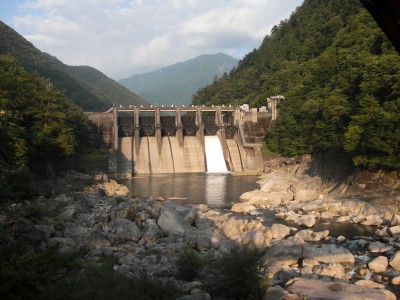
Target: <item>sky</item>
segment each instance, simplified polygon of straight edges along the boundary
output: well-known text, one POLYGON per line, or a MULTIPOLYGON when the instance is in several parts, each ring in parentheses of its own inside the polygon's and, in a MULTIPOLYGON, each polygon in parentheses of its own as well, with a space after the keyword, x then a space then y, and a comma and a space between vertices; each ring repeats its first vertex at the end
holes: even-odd
POLYGON ((151 71, 205 54, 223 53, 240 59, 255 48, 259 47, 264 37, 269 34, 273 26, 288 18, 295 9, 302 4, 303 0, 130 0, 0 0, 0 20, 15 30, 40 50, 55 56, 64 63, 70 65, 87 65, 95 68, 116 80, 151 71))

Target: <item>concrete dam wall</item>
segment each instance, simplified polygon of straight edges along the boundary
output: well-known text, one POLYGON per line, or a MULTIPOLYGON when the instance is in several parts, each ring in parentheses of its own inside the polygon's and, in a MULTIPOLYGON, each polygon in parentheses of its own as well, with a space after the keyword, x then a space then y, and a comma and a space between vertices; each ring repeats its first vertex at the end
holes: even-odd
POLYGON ((92 135, 96 145, 105 145, 109 151, 109 173, 117 178, 130 178, 136 174, 213 172, 217 173, 234 172, 258 171, 263 168, 261 148, 267 131, 276 114, 277 102, 273 102, 260 109, 250 109, 246 107, 219 106, 215 107, 203 107, 198 106, 186 107, 126 107, 116 106, 104 113, 86 113, 94 128, 92 135))

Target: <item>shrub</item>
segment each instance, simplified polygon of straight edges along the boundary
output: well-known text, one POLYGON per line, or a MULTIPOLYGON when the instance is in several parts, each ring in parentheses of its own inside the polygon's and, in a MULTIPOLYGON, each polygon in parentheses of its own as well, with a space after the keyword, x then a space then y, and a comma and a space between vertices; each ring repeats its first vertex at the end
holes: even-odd
POLYGON ((108 259, 98 263, 89 265, 83 270, 74 276, 59 283, 53 291, 51 298, 63 300, 75 300, 86 299, 107 300, 111 299, 128 300, 140 299, 144 300, 159 299, 174 299, 180 296, 181 293, 177 287, 171 283, 163 283, 151 278, 144 276, 136 279, 131 279, 118 273, 113 270, 113 260, 108 259))
POLYGON ((232 251, 220 258, 210 266, 216 275, 212 282, 208 282, 208 287, 210 292, 213 297, 223 297, 235 299, 261 299, 261 286, 262 284, 259 269, 260 265, 259 264, 260 257, 258 252, 238 247, 234 247, 232 251))
POLYGON ((179 278, 189 281, 195 278, 205 265, 205 262, 196 251, 191 248, 185 248, 183 252, 178 256, 177 263, 177 274, 179 278))

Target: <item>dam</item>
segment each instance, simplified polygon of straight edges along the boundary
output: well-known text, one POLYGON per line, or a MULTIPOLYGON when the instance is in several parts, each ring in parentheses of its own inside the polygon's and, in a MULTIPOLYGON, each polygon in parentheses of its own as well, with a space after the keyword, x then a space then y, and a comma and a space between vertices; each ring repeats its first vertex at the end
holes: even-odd
POLYGON ((138 107, 134 106, 124 107, 116 104, 106 112, 98 113, 85 112, 92 125, 91 144, 97 148, 106 148, 109 152, 109 159, 108 166, 110 175, 120 179, 128 179, 137 174, 188 173, 215 173, 259 171, 263 168, 261 147, 266 134, 271 122, 275 120, 279 109, 279 102, 284 96, 276 96, 268 98, 267 105, 260 108, 250 108, 247 104, 240 106, 190 106, 168 107, 158 106, 138 107))

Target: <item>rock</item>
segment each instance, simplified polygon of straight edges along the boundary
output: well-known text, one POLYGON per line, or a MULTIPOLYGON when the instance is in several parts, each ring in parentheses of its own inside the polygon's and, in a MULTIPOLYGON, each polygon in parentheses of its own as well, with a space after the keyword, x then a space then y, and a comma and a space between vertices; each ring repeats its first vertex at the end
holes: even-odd
POLYGON ((288 221, 294 221, 298 220, 298 218, 302 215, 300 215, 296 213, 292 210, 291 210, 286 213, 285 214, 285 220, 288 221))
POLYGON ((368 249, 371 253, 381 253, 382 251, 386 246, 387 245, 383 243, 376 241, 378 242, 373 242, 369 244, 368 249))
POLYGON ((358 214, 354 216, 353 216, 351 220, 352 222, 357 224, 360 223, 365 220, 365 216, 362 214, 358 214))
POLYGON ((203 204, 196 204, 198 205, 194 205, 194 206, 198 211, 202 213, 206 213, 209 209, 207 205, 203 204))
POLYGON ((306 242, 316 242, 324 239, 328 237, 329 235, 329 230, 327 230, 319 232, 314 232, 311 230, 305 229, 300 231, 295 234, 295 237, 300 237, 306 242))
POLYGON ((245 234, 245 235, 242 241, 242 245, 248 248, 256 250, 261 252, 265 251, 266 247, 266 243, 264 235, 261 231, 254 229, 249 231, 245 234))
POLYGON ((200 290, 199 291, 193 294, 187 295, 182 296, 178 298, 175 299, 177 300, 211 300, 211 296, 207 293, 200 290))
POLYGON ((47 239, 55 236, 55 230, 53 225, 43 225, 39 224, 41 225, 34 225, 36 228, 41 234, 43 238, 47 239))
POLYGON ((386 226, 380 229, 379 228, 375 231, 374 236, 376 238, 382 238, 387 236, 388 234, 388 229, 386 226))
POLYGON ((381 225, 383 221, 381 217, 378 215, 368 215, 365 221, 361 222, 362 225, 371 226, 377 226, 381 225))
POLYGON ((314 226, 316 222, 316 216, 314 215, 305 215, 307 216, 302 216, 295 222, 299 225, 302 226, 307 227, 309 228, 314 226))
POLYGON ((341 243, 345 242, 346 241, 346 237, 345 237, 341 235, 337 237, 337 241, 341 243))
POLYGON ((400 225, 395 225, 397 226, 393 226, 389 228, 389 231, 391 235, 399 235, 400 233, 400 225))
POLYGON ((195 226, 200 230, 202 230, 210 228, 214 223, 215 222, 211 219, 207 217, 200 217, 195 220, 195 226))
POLYGON ((400 215, 396 214, 394 214, 391 220, 390 224, 392 227, 395 226, 400 225, 400 215))
POLYGON ((350 221, 351 220, 351 216, 341 216, 337 218, 336 221, 336 222, 345 223, 350 221))
POLYGON ((287 293, 282 287, 278 286, 274 286, 268 288, 263 298, 263 300, 284 300, 287 293))
POLYGON ((301 201, 299 202, 304 202, 316 200, 319 198, 320 192, 316 190, 310 189, 299 189, 301 190, 297 190, 294 195, 294 200, 301 201))
POLYGON ((290 228, 285 225, 274 223, 270 228, 272 235, 272 239, 279 240, 280 240, 284 238, 290 234, 290 228))
POLYGON ((132 206, 131 204, 124 201, 111 209, 110 214, 111 220, 121 219, 126 218, 129 212, 132 211, 132 206))
POLYGON ((397 271, 400 271, 400 251, 397 251, 391 259, 390 258, 389 264, 391 267, 397 271))
POLYGON ((164 207, 162 207, 157 221, 158 226, 160 227, 162 231, 167 232, 174 231, 184 233, 189 226, 190 226, 176 210, 174 210, 164 207))
POLYGON ((306 244, 302 238, 298 237, 292 237, 287 239, 278 241, 274 244, 268 250, 262 259, 266 265, 270 265, 275 264, 280 268, 282 266, 290 266, 297 263, 300 258, 304 256, 304 249, 306 244))
POLYGON ((227 237, 232 239, 235 240, 241 239, 244 229, 244 225, 242 221, 237 219, 231 218, 222 224, 222 231, 227 237))
POLYGON ((393 277, 391 281, 392 284, 395 285, 400 285, 400 276, 395 276, 397 277, 393 277))
POLYGON ((62 254, 72 253, 78 251, 79 247, 78 247, 73 239, 69 238, 58 237, 54 237, 49 239, 48 238, 47 245, 48 243, 48 248, 58 248, 58 251, 62 254))
POLYGON ((326 211, 328 209, 328 205, 321 199, 318 199, 318 200, 307 202, 302 208, 303 211, 305 212, 309 212, 313 211, 320 212, 326 211))
POLYGON ((344 280, 348 280, 348 276, 345 272, 345 268, 340 264, 334 263, 330 263, 326 265, 319 265, 313 268, 313 272, 318 275, 321 276, 326 276, 332 278, 344 280))
POLYGON ((155 220, 150 219, 146 221, 144 226, 143 226, 141 234, 141 238, 147 242, 156 242, 161 236, 160 228, 158 226, 155 221, 155 220))
POLYGON ((383 286, 385 285, 379 284, 371 280, 359 280, 355 282, 355 285, 363 286, 376 289, 382 289, 386 288, 383 286))
POLYGON ((72 208, 68 209, 67 209, 61 212, 59 216, 62 220, 70 220, 75 218, 77 214, 77 213, 76 209, 72 208))
POLYGON ((111 232, 116 235, 115 236, 119 242, 132 241, 136 242, 140 239, 141 235, 141 231, 140 230, 135 223, 129 220, 125 219, 118 219, 111 222, 110 221, 111 232))
POLYGON ((321 263, 330 263, 341 264, 345 267, 352 268, 355 264, 355 258, 351 252, 347 249, 343 247, 338 247, 333 244, 327 244, 325 245, 305 245, 305 257, 310 258, 316 259, 321 263))
POLYGON ((370 262, 368 263, 368 267, 372 272, 377 273, 381 273, 386 272, 386 271, 388 267, 388 261, 387 257, 383 256, 378 256, 370 262))
POLYGON ((257 208, 254 206, 250 204, 246 203, 236 203, 232 206, 231 210, 234 212, 241 213, 249 213, 253 211, 257 211, 257 208))
POLYGON ((329 220, 334 218, 334 214, 328 211, 323 211, 325 212, 321 212, 320 218, 323 219, 329 219, 329 220))
POLYGON ((334 299, 338 300, 353 299, 366 299, 395 300, 396 296, 392 293, 386 290, 381 290, 358 285, 350 284, 342 282, 324 282, 320 280, 297 278, 292 281, 289 281, 286 286, 288 291, 297 295, 301 299, 334 299))
POLYGON ((111 179, 109 182, 104 182, 100 184, 99 183, 99 188, 103 190, 104 192, 108 197, 113 196, 125 196, 129 195, 129 191, 127 187, 123 185, 118 184, 116 181, 111 179))

